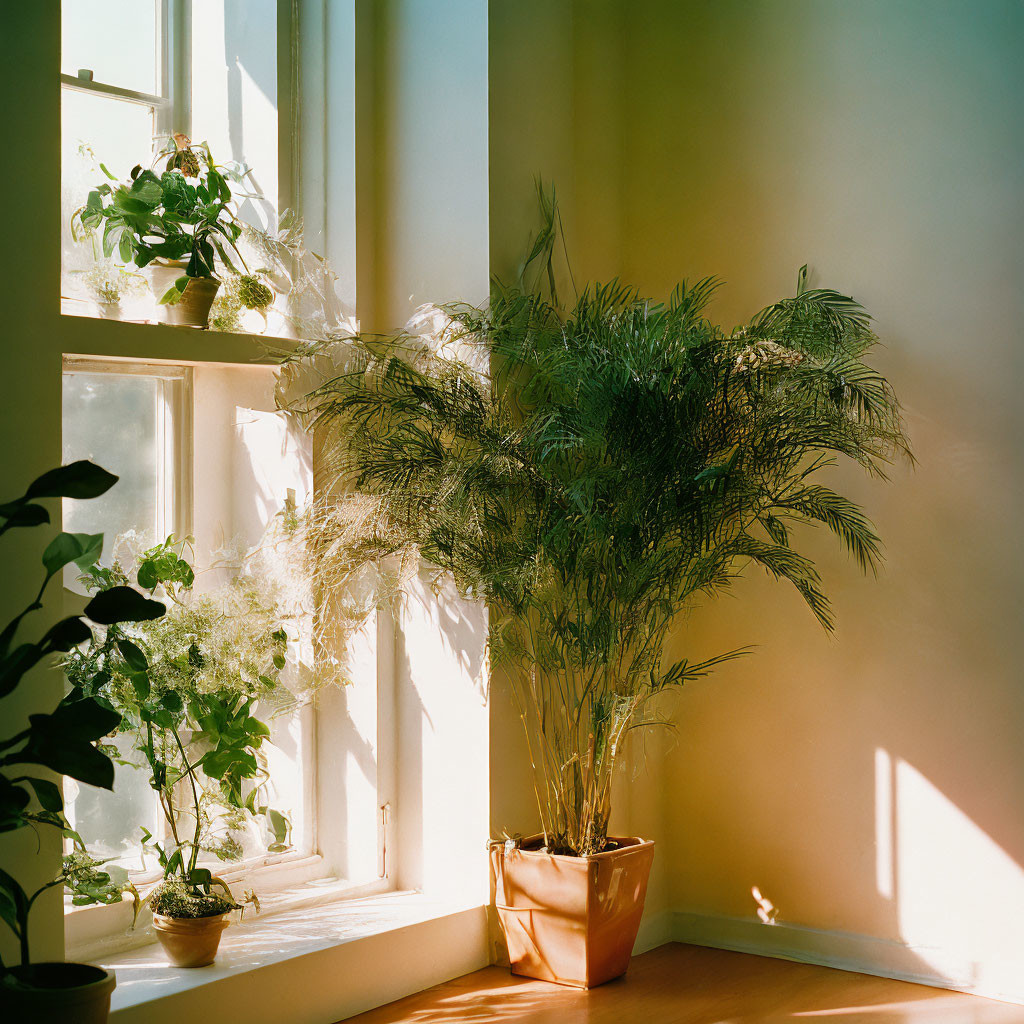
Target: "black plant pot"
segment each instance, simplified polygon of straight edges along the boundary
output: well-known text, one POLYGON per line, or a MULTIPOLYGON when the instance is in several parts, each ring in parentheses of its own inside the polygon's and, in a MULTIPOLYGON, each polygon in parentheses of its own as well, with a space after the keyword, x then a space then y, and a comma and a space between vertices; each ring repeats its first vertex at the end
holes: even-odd
POLYGON ((107 1024, 111 994, 116 984, 114 974, 92 965, 58 962, 44 962, 21 967, 12 967, 0 983, 0 1020, 39 1024, 107 1024))

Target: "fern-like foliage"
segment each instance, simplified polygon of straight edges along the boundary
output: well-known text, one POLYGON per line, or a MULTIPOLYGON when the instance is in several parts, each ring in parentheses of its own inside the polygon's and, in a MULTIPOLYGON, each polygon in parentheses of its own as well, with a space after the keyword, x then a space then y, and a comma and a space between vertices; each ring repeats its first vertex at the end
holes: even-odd
POLYGON ((346 349, 346 369, 323 381, 308 400, 334 481, 332 548, 325 556, 336 580, 353 579, 367 560, 412 553, 452 575, 460 588, 491 605, 490 651, 513 678, 537 773, 537 796, 549 848, 583 855, 601 850, 606 842, 612 772, 627 730, 651 721, 647 706, 653 695, 707 673, 717 662, 664 664, 661 652, 674 618, 696 594, 719 594, 750 562, 794 586, 823 627, 833 628, 832 612, 813 562, 791 546, 798 523, 824 524, 868 571, 877 569, 881 541, 858 505, 811 479, 841 456, 880 476, 894 456, 909 454, 893 389, 864 359, 877 341, 862 306, 835 291, 804 289, 766 309, 744 327, 727 333, 706 319, 706 306, 717 285, 712 279, 678 285, 667 303, 654 302, 618 281, 586 287, 567 309, 554 298, 551 259, 557 233, 554 197, 546 197, 545 220, 517 286, 495 282, 487 308, 452 307, 432 346, 409 334, 353 339, 346 349))

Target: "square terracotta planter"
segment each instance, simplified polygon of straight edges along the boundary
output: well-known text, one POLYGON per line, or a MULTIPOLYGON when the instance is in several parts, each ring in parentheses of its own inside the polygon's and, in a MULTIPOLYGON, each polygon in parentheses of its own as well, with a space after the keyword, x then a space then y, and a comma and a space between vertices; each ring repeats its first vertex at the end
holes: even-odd
POLYGON ((540 840, 526 841, 523 849, 494 844, 489 851, 496 908, 507 943, 512 973, 585 989, 596 986, 626 973, 640 924, 654 851, 654 842, 633 837, 615 839, 617 848, 587 857, 552 855, 528 847, 540 845, 540 840))

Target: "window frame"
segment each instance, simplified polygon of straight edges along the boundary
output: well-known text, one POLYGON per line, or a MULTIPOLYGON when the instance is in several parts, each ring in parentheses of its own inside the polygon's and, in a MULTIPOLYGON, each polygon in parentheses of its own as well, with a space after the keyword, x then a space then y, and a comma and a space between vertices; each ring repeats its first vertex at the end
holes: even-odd
POLYGON ((120 376, 143 376, 158 380, 161 407, 158 419, 158 477, 160 488, 157 498, 158 514, 156 533, 159 538, 172 534, 181 538, 192 533, 193 512, 192 429, 193 391, 192 367, 181 364, 169 364, 66 355, 62 361, 62 376, 73 373, 120 376))
MULTIPOLYGON (((340 864, 346 857, 335 835, 327 834, 323 814, 335 814, 330 798, 337 749, 332 732, 323 725, 333 712, 314 705, 312 752, 312 853, 293 851, 268 856, 274 861, 230 865, 220 872, 236 889, 253 886, 272 912, 279 899, 354 899, 395 890, 399 881, 397 805, 399 794, 397 699, 398 673, 396 646, 400 626, 394 611, 383 610, 366 642, 374 648, 362 666, 375 708, 376 776, 373 785, 377 793, 375 823, 361 816, 359 830, 348 832, 347 843, 360 843, 360 857, 375 847, 376 871, 345 871, 340 864), (335 885, 324 884, 337 874, 335 885)), ((330 103, 345 111, 344 125, 354 136, 354 85, 330 81, 324 55, 328 37, 355 51, 355 29, 351 11, 328 19, 329 0, 277 0, 278 156, 278 211, 310 205, 312 219, 326 231, 327 192, 322 188, 302 188, 322 173, 326 156, 320 123, 330 103), (305 133, 316 153, 308 152, 297 142, 305 133), (300 110, 302 94, 319 111, 300 110)), ((156 92, 148 93, 59 72, 60 88, 151 108, 154 134, 192 133, 192 0, 159 0, 156 92)), ((117 904, 64 908, 66 955, 86 961, 154 941, 147 927, 125 936, 132 919, 130 900, 117 904)), ((132 366, 145 375, 160 370, 249 363, 252 353, 239 357, 224 336, 208 336, 210 355, 194 358, 195 348, 175 343, 161 346, 161 351, 175 353, 169 361, 150 361, 136 352, 146 350, 141 334, 133 352, 126 352, 127 341, 107 344, 93 340, 79 352, 98 353, 64 357, 86 372, 105 365, 122 374, 132 366), (118 352, 129 358, 101 354, 118 352)), ((355 301, 355 229, 331 241, 331 256, 340 268, 347 268, 350 286, 342 300, 353 310, 355 301)), ((180 486, 189 490, 180 532, 192 533, 192 459, 184 460, 189 471, 180 486)), ((354 166, 342 181, 344 199, 354 200, 354 166)), ((188 415, 188 440, 191 444, 195 395, 190 395, 181 415, 188 415)), ((344 713, 347 687, 329 695, 344 713)), ((93 321, 89 330, 106 331, 102 321, 93 321)))
MULTIPOLYGON (((177 525, 177 536, 190 535, 195 512, 193 497, 194 451, 193 413, 196 396, 193 379, 193 363, 148 361, 65 354, 61 373, 109 374, 113 376, 141 375, 162 381, 162 478, 166 490, 181 491, 175 500, 163 495, 165 522, 177 525)), ((332 838, 321 827, 321 817, 329 805, 330 783, 323 785, 332 774, 332 746, 321 741, 321 731, 332 716, 317 701, 312 704, 312 759, 310 776, 306 781, 311 791, 312 825, 311 848, 259 854, 220 868, 217 873, 239 891, 255 887, 259 895, 268 897, 325 879, 336 856, 332 838)), ((372 681, 377 721, 377 814, 374 832, 376 877, 347 880, 333 898, 359 898, 395 889, 395 860, 395 739, 385 722, 392 722, 396 673, 393 635, 397 623, 388 611, 381 613, 367 634, 375 676, 372 681)), ((129 900, 118 904, 75 907, 65 895, 65 942, 70 955, 88 959, 145 944, 153 940, 144 927, 126 938, 131 912, 129 900)), ((159 873, 150 869, 134 880, 146 888, 159 880, 159 873)), ((343 700, 342 693, 331 694, 332 701, 343 700)))
POLYGON ((61 88, 144 106, 152 109, 154 136, 178 133, 189 134, 191 118, 191 0, 153 0, 157 7, 157 39, 155 51, 156 77, 160 93, 148 93, 94 80, 90 69, 82 69, 78 75, 59 73, 61 88), (88 71, 88 76, 83 76, 81 71, 88 71))

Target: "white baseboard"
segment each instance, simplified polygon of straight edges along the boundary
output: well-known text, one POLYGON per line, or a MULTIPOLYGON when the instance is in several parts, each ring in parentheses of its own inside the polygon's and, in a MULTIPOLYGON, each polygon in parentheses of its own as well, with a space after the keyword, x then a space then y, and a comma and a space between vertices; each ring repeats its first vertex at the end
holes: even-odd
POLYGON ((819 965, 957 991, 1024 1005, 1024 951, 1009 951, 1005 961, 977 963, 963 955, 870 936, 817 929, 784 923, 766 925, 753 918, 739 918, 680 911, 656 913, 643 922, 636 948, 638 953, 669 940, 819 965))
POLYGON ((633 950, 633 955, 641 954, 671 941, 675 941, 674 928, 674 920, 676 916, 672 911, 667 910, 651 914, 644 914, 633 950))

